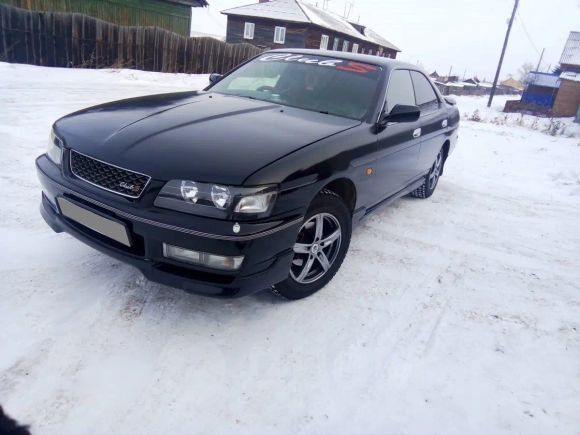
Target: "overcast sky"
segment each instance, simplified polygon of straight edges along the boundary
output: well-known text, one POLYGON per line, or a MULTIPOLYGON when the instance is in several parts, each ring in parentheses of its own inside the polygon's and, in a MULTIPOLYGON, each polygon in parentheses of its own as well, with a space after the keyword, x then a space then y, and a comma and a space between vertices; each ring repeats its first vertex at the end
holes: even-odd
MULTIPOLYGON (((515 0, 355 0, 349 19, 368 26, 399 47, 402 51, 397 58, 413 63, 419 62, 430 72, 435 69, 441 74, 447 74, 453 65, 453 75, 478 75, 480 79, 492 80, 499 57, 509 17, 515 0)), ((570 30, 580 31, 580 0, 520 0, 519 11, 514 24, 501 76, 505 78, 509 72, 516 75, 519 68, 525 61, 537 64, 542 48, 547 48, 540 71, 557 64, 570 30)), ((208 0, 210 6, 204 10, 194 8, 192 30, 207 33, 225 35, 226 18, 218 12, 228 8, 254 3, 246 0, 208 0)), ((343 15, 345 8, 345 0, 329 0, 329 10, 343 15)), ((322 0, 307 0, 311 3, 322 5, 322 0)))

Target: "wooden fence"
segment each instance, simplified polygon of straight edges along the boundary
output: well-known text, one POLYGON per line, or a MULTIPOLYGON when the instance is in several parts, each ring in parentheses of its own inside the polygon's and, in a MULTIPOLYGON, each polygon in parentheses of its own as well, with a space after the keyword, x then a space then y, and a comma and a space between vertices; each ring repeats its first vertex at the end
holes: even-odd
POLYGON ((119 68, 131 68, 149 71, 192 73, 223 73, 261 52, 260 48, 247 44, 228 44, 213 38, 187 38, 157 27, 120 26, 77 13, 42 12, 30 11, 0 4, 0 61, 44 66, 98 68, 114 67, 119 68))

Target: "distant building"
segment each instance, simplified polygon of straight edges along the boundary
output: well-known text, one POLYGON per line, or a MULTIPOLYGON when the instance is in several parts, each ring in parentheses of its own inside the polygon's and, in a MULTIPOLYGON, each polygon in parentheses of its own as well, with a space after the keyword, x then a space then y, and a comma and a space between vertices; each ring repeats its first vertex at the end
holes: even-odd
POLYGON ((522 92, 524 89, 524 85, 518 80, 511 78, 509 78, 505 80, 500 82, 500 86, 504 87, 505 88, 509 88, 517 92, 522 92))
POLYGON ((530 72, 526 79, 525 88, 520 101, 507 101, 504 111, 509 112, 529 112, 560 117, 569 117, 578 116, 580 105, 580 32, 571 31, 562 54, 558 73, 530 72))
POLYGON ((568 117, 577 115, 580 105, 580 32, 571 32, 563 51, 560 61, 560 84, 558 93, 553 104, 552 111, 554 115, 568 117))
POLYGON ((429 76, 431 79, 435 81, 435 80, 439 80, 440 76, 437 72, 436 70, 432 72, 429 76))
POLYGON ((163 28, 185 36, 190 36, 191 18, 191 8, 208 6, 207 0, 106 0, 54 0, 0 0, 1 3, 29 10, 64 12, 73 12, 80 13, 112 23, 127 26, 153 26, 163 28))
POLYGON ((526 105, 533 105, 541 107, 551 108, 553 105, 560 86, 560 82, 559 75, 550 73, 546 73, 533 71, 533 72, 528 73, 525 83, 525 89, 522 95, 521 102, 526 105))
POLYGON ((378 34, 367 27, 349 22, 344 18, 300 0, 260 0, 260 2, 221 11, 228 18, 226 42, 233 43, 247 42, 262 48, 306 48, 353 52, 395 58, 400 49, 378 34))
MULTIPOLYGON (((453 81, 449 80, 456 77, 439 77, 439 80, 434 80, 434 83, 443 95, 447 95, 451 94, 456 95, 463 95, 482 96, 488 94, 493 85, 492 84, 481 81, 476 77, 469 78, 460 82, 458 79, 453 81)), ((512 93, 513 91, 498 87, 497 94, 499 95, 512 93)))

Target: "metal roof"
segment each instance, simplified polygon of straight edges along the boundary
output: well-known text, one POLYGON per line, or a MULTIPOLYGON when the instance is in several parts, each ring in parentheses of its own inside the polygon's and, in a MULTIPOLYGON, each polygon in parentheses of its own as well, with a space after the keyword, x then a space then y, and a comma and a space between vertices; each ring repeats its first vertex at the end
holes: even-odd
POLYGON ((369 29, 365 29, 365 34, 361 33, 352 26, 346 19, 328 11, 316 7, 310 4, 300 0, 270 0, 270 1, 242 6, 221 11, 224 15, 230 15, 247 16, 292 22, 313 24, 331 30, 350 36, 357 39, 375 44, 398 51, 399 49, 381 36, 369 29))
POLYGON ((373 41, 377 44, 390 49, 400 52, 401 50, 396 46, 385 39, 382 36, 375 32, 371 29, 367 27, 364 28, 364 33, 367 38, 372 40, 373 41))
POLYGON ((299 0, 295 0, 306 14, 310 22, 317 25, 351 36, 351 37, 372 42, 372 41, 359 32, 347 21, 340 16, 314 6, 299 0))
POLYGON ((257 3, 224 10, 220 13, 227 15, 238 15, 283 20, 293 22, 306 23, 310 22, 307 16, 294 0, 275 0, 261 3, 257 3))
POLYGON ((555 88, 559 88, 560 84, 560 79, 559 75, 547 73, 537 72, 530 72, 527 76, 525 83, 527 85, 531 85, 544 87, 555 88))
POLYGON ((571 31, 568 39, 565 46, 560 60, 560 64, 576 65, 580 65, 580 31, 571 31))

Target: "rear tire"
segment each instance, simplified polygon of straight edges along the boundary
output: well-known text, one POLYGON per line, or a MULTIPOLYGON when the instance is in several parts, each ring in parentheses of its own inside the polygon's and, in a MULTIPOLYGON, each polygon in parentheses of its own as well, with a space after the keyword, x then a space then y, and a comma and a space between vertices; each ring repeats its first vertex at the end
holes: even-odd
POLYGON ((409 194, 416 198, 425 199, 430 197, 434 192, 437 186, 440 176, 443 172, 444 160, 444 148, 441 148, 429 172, 425 177, 422 185, 414 191, 409 194))
POLYGON ((323 288, 334 276, 340 267, 348 250, 351 238, 352 222, 349 210, 342 199, 333 192, 324 189, 313 201, 304 219, 302 226, 299 231, 294 249, 295 253, 287 279, 273 287, 272 291, 276 294, 290 300, 295 300, 307 297, 323 288))

